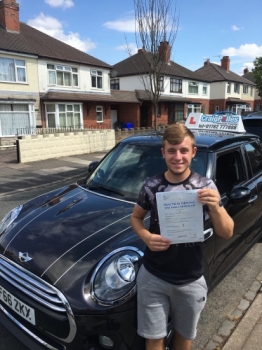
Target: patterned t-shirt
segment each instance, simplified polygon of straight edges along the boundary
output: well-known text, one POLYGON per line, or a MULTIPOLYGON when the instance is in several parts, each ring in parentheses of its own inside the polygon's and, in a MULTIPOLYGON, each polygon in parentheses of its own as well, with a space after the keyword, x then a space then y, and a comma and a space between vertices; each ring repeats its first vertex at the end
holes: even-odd
MULTIPOLYGON (((167 250, 155 252, 146 247, 143 260, 143 264, 147 270, 156 276, 172 284, 182 284, 191 282, 201 277, 204 271, 202 251, 202 242, 194 242, 196 243, 176 244, 172 244, 167 250)), ((190 176, 185 180, 183 182, 174 184, 167 181, 163 173, 160 173, 150 178, 146 179, 141 188, 138 198, 137 203, 142 209, 150 211, 150 225, 149 230, 151 233, 160 234, 160 230, 158 216, 156 200, 156 192, 162 192, 188 190, 206 188, 217 189, 213 181, 196 173, 191 172, 190 176)), ((203 205, 203 216, 208 208, 203 205)))

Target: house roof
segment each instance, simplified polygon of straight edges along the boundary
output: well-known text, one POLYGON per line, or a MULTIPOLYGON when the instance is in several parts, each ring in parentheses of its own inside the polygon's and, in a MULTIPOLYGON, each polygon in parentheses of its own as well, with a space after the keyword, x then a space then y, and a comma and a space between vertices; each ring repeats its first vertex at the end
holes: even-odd
POLYGON ((102 102, 119 103, 123 102, 128 103, 140 103, 136 97, 135 91, 131 91, 111 90, 111 94, 94 93, 90 93, 86 92, 87 93, 75 92, 68 92, 62 91, 50 90, 40 97, 46 101, 69 101, 76 102, 83 101, 90 102, 88 101, 102 102))
POLYGON ((246 79, 251 81, 251 82, 255 83, 255 80, 253 75, 252 72, 247 72, 249 73, 244 74, 242 77, 246 79))
POLYGON ((107 68, 111 69, 111 66, 104 62, 98 59, 58 40, 20 21, 20 33, 7 32, 3 27, 0 26, 0 49, 6 51, 15 53, 35 55, 42 58, 71 62, 81 64, 107 68))
POLYGON ((256 85, 249 80, 248 80, 229 70, 228 72, 223 68, 219 65, 212 63, 208 63, 199 69, 195 71, 197 73, 207 79, 213 82, 220 81, 230 81, 242 83, 245 84, 254 85, 256 85))
MULTIPOLYGON (((192 101, 187 98, 178 96, 162 95, 160 95, 159 101, 165 102, 179 102, 188 103, 192 103, 192 101)), ((136 91, 136 95, 139 100, 142 100, 149 101, 150 99, 147 92, 144 90, 134 90, 136 91)), ((198 102, 193 102, 196 103, 198 102)))
MULTIPOLYGON (((117 74, 116 76, 119 77, 143 74, 147 73, 150 69, 147 69, 148 65, 145 55, 149 55, 151 54, 142 50, 139 50, 139 52, 128 58, 113 65, 113 69, 115 70, 117 74)), ((164 64, 162 70, 163 74, 171 76, 195 80, 200 81, 207 81, 209 80, 201 76, 197 73, 190 70, 170 60, 170 64, 164 64)))

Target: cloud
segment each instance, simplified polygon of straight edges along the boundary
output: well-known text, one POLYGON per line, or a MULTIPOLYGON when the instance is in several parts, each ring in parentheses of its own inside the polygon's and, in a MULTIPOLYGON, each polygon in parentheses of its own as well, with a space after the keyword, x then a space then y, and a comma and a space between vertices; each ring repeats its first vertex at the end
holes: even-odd
POLYGON ((254 67, 254 66, 253 62, 247 62, 243 64, 242 69, 242 73, 246 67, 247 69, 248 67, 250 73, 254 67))
POLYGON ((81 39, 79 33, 75 32, 69 32, 69 34, 65 34, 62 23, 57 20, 57 19, 50 16, 47 16, 42 13, 33 19, 28 20, 27 24, 61 41, 82 51, 87 52, 92 49, 96 47, 96 44, 89 39, 81 39))
POLYGON ((232 25, 231 28, 233 31, 237 31, 243 29, 243 27, 240 27, 242 28, 235 26, 237 25, 232 25))
POLYGON ((69 8, 74 6, 74 2, 71 0, 45 0, 45 3, 49 4, 52 7, 56 7, 69 8))
POLYGON ((254 43, 252 44, 246 44, 242 45, 238 48, 231 47, 222 50, 222 55, 232 56, 245 57, 249 58, 254 59, 259 56, 262 56, 262 46, 258 46, 258 45, 254 43))
POLYGON ((122 19, 114 21, 109 21, 103 24, 104 27, 122 32, 128 32, 132 33, 135 32, 135 19, 133 18, 125 18, 127 19, 122 19))

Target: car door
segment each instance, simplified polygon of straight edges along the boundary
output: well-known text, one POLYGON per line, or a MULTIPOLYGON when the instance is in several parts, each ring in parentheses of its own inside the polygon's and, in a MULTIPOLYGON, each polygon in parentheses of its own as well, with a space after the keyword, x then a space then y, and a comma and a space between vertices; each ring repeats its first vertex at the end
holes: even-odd
POLYGON ((221 195, 222 202, 225 208, 234 221, 234 234, 228 241, 216 235, 215 240, 214 262, 212 268, 212 272, 213 280, 217 278, 224 273, 229 266, 233 264, 240 255, 246 249, 246 242, 250 242, 252 239, 256 224, 257 214, 257 201, 255 200, 251 203, 247 203, 242 205, 236 205, 230 202, 227 195, 231 191, 234 186, 244 186, 249 188, 252 193, 252 198, 256 199, 257 193, 257 188, 253 181, 248 178, 247 169, 242 147, 239 146, 232 149, 222 152, 217 153, 214 160, 216 165, 215 169, 214 180, 221 195))
POLYGON ((256 225, 252 238, 257 240, 261 236, 262 232, 262 147, 261 142, 258 140, 246 144, 244 145, 246 160, 247 158, 248 170, 248 175, 252 180, 252 181, 257 188, 257 207, 258 205, 256 225))

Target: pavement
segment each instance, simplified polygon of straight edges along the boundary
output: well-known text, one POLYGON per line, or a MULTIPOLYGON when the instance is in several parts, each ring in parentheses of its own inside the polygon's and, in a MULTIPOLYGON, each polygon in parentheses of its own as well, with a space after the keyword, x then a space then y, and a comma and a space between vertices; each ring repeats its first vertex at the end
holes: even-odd
MULTIPOLYGON (((22 191, 25 191, 34 188, 46 186, 57 183, 61 183, 72 179, 72 183, 76 179, 84 177, 87 172, 87 168, 90 163, 95 160, 101 160, 106 152, 99 152, 59 158, 23 164, 17 162, 16 153, 16 149, 7 149, 5 150, 0 150, 0 198, 22 191)), ((216 333, 201 350, 262 350, 262 344, 262 269, 247 292, 239 302, 236 308, 231 315, 227 315, 224 321, 216 333)))

